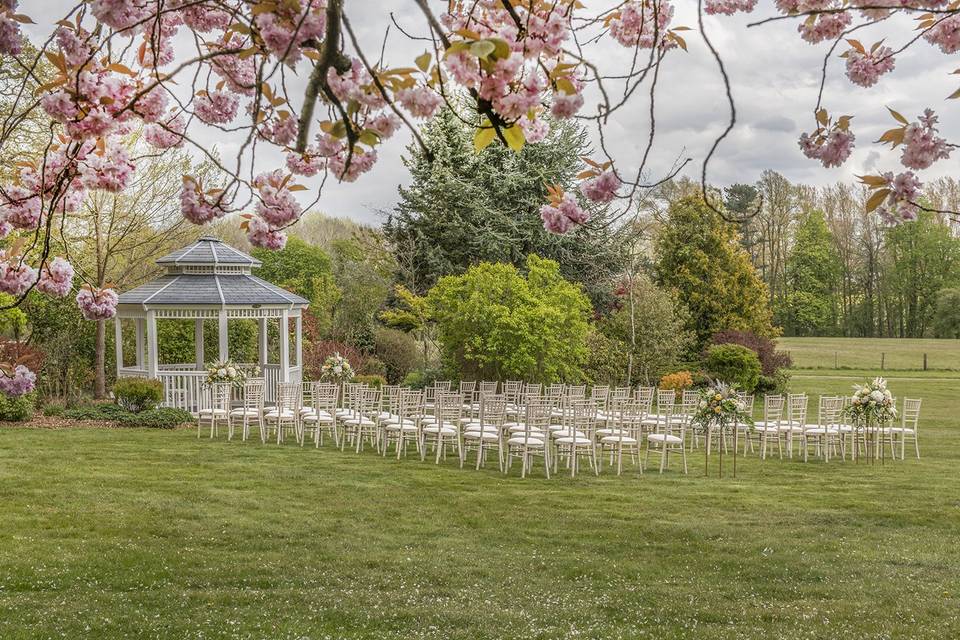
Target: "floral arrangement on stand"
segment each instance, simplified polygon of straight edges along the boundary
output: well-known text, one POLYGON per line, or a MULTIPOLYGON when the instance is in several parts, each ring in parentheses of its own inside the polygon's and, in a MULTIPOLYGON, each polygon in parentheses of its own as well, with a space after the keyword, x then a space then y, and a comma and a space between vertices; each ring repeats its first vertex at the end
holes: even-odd
POLYGON ((321 378, 324 380, 341 384, 353 378, 355 374, 353 369, 349 362, 345 357, 341 356, 339 352, 335 352, 334 354, 327 357, 321 368, 321 378))
POLYGON ((849 404, 845 409, 847 416, 856 424, 863 426, 877 426, 891 421, 898 417, 893 397, 887 386, 886 380, 881 377, 876 377, 873 381, 863 385, 854 385, 854 393, 849 404))
MULTIPOLYGON (((248 373, 228 359, 221 361, 217 361, 211 364, 207 365, 207 377, 205 382, 208 386, 213 384, 222 383, 227 383, 236 388, 242 387, 248 377, 248 373)), ((255 372, 252 377, 257 375, 255 372)))
POLYGON ((722 382, 716 382, 701 391, 701 397, 690 423, 696 428, 706 430, 711 426, 728 427, 737 423, 752 424, 754 419, 745 411, 744 404, 738 396, 735 386, 722 382))
POLYGON ((736 386, 723 382, 715 382, 701 391, 701 397, 691 418, 691 426, 705 434, 706 440, 704 449, 705 455, 705 474, 709 474, 709 455, 713 429, 717 430, 721 442, 717 449, 720 457, 719 475, 723 476, 723 441, 727 429, 732 429, 734 434, 733 449, 734 455, 733 476, 736 477, 736 463, 738 424, 753 425, 752 416, 747 412, 744 404, 737 393, 736 386))

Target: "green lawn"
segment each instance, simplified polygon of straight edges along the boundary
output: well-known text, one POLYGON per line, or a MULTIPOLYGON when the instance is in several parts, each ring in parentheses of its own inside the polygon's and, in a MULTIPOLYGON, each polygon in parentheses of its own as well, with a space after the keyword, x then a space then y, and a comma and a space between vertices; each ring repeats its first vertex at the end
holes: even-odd
POLYGON ((837 368, 858 369, 880 369, 882 357, 886 370, 923 370, 923 356, 927 353, 927 361, 929 369, 943 369, 960 370, 960 340, 919 339, 853 338, 778 338, 778 348, 791 354, 795 367, 833 369, 837 368))
MULTIPOLYGON (((896 395, 925 397, 920 461, 880 465, 740 459, 738 479, 703 478, 703 455, 693 455, 689 477, 679 473, 544 479, 510 477, 409 460, 399 462, 364 454, 197 439, 192 431, 0 429, 0 638, 510 638, 960 638, 960 500, 955 386, 960 379, 918 379, 910 372, 889 376, 896 395)), ((854 380, 798 371, 793 389, 839 392, 854 380)))

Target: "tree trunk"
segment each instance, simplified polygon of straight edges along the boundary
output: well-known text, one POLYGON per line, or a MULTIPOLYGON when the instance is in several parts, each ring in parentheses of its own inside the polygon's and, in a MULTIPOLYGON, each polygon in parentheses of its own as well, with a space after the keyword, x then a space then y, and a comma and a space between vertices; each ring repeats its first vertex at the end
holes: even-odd
POLYGON ((106 397, 105 354, 106 348, 106 320, 96 320, 96 327, 95 356, 95 376, 94 397, 97 399, 102 399, 106 397))

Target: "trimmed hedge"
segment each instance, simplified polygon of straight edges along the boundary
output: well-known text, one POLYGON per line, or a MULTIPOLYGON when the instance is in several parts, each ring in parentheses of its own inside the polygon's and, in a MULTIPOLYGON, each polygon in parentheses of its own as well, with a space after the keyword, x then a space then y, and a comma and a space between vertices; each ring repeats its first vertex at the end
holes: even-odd
POLYGON ((115 404, 91 404, 63 411, 62 416, 74 420, 93 420, 114 422, 123 426, 171 429, 181 424, 192 422, 195 418, 188 412, 180 409, 168 408, 155 408, 135 413, 127 410, 115 404))
POLYGON ((721 344, 712 346, 708 349, 704 364, 707 374, 715 380, 737 385, 737 389, 750 393, 755 390, 759 381, 761 372, 761 365, 757 354, 749 348, 735 344, 721 344))
POLYGON ((117 404, 125 410, 135 413, 155 409, 163 399, 164 384, 159 380, 136 377, 118 378, 113 387, 113 391, 117 404))

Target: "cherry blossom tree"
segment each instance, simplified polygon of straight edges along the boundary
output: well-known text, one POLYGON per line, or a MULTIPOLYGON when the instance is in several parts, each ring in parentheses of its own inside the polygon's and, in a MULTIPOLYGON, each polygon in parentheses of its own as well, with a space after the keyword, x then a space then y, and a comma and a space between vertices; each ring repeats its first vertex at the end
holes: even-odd
MULTIPOLYGON (((417 28, 394 25, 424 50, 411 60, 392 60, 387 47, 371 52, 361 47, 353 21, 391 23, 391 17, 368 2, 340 0, 81 0, 29 56, 20 27, 33 20, 18 10, 18 0, 0 0, 0 55, 12 58, 27 77, 0 126, 0 151, 10 152, 19 124, 40 111, 49 122, 45 144, 35 158, 21 164, 13 181, 0 186, 0 235, 18 235, 0 254, 0 289, 21 300, 34 286, 54 296, 72 292, 87 318, 102 319, 113 316, 117 293, 97 287, 64 256, 51 255, 50 231, 80 205, 86 191, 122 192, 135 176, 141 157, 131 155, 121 138, 139 125, 156 153, 184 146, 215 164, 228 179, 221 185, 205 184, 200 176, 184 175, 180 201, 183 217, 200 226, 237 212, 251 244, 275 250, 284 247, 287 228, 322 197, 327 181, 355 182, 376 164, 381 143, 403 129, 418 142, 417 124, 446 104, 475 129, 475 147, 501 143, 515 150, 542 140, 548 132, 547 110, 556 118, 580 118, 595 127, 598 147, 575 193, 552 186, 540 212, 545 227, 557 234, 591 222, 583 201, 608 203, 628 217, 645 191, 677 175, 691 160, 678 160, 665 175, 648 178, 648 163, 656 138, 656 97, 664 60, 687 50, 687 38, 696 37, 709 49, 726 89, 730 119, 701 162, 701 188, 708 205, 731 217, 706 191, 709 163, 738 120, 729 78, 703 17, 756 11, 757 0, 697 0, 697 24, 683 26, 675 18, 675 0, 637 0, 583 3, 578 0, 411 0, 422 18, 417 28), (637 166, 628 173, 609 152, 604 129, 619 110, 646 108, 651 124, 637 166), (235 156, 220 159, 195 134, 209 128, 235 143, 235 156), (625 48, 631 64, 612 70, 595 53, 605 39, 625 48), (285 167, 266 170, 255 158, 267 148, 284 153, 285 167), (40 73, 41 61, 53 67, 49 78, 40 73)), ((844 163, 857 143, 851 115, 834 115, 825 107, 827 60, 842 55, 851 84, 867 87, 887 79, 899 57, 924 45, 949 56, 960 50, 960 2, 948 0, 774 0, 776 13, 749 25, 758 28, 772 20, 796 21, 799 38, 826 50, 820 92, 812 98, 811 130, 799 138, 800 152, 830 168, 844 163), (900 20, 901 42, 871 43, 853 37, 882 22, 900 20)), ((938 134, 938 117, 929 105, 918 105, 916 120, 891 112, 897 124, 877 142, 899 149, 902 169, 861 178, 874 192, 867 205, 890 223, 913 219, 921 207, 917 171, 950 157, 956 147, 938 134)), ((21 390, 29 377, 7 365, 7 374, 21 381, 6 387, 21 390)))

